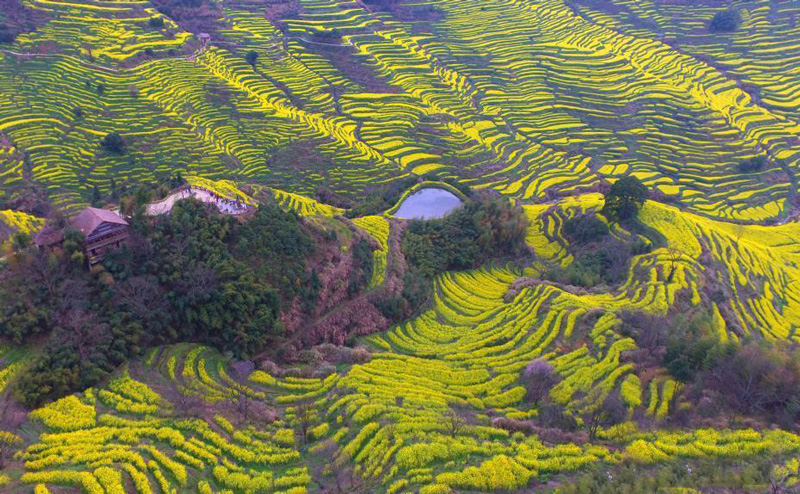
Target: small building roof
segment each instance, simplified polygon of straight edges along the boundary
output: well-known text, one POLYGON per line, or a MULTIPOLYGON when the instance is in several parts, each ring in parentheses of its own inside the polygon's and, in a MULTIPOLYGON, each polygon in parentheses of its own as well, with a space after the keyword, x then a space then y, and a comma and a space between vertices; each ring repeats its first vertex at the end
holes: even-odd
POLYGON ((51 229, 42 229, 34 238, 34 243, 39 246, 49 246, 60 243, 64 238, 64 233, 63 229, 59 229, 55 230, 51 229))
POLYGON ((107 222, 127 226, 128 222, 126 221, 114 211, 91 207, 87 207, 70 222, 71 226, 87 236, 103 223, 107 222))

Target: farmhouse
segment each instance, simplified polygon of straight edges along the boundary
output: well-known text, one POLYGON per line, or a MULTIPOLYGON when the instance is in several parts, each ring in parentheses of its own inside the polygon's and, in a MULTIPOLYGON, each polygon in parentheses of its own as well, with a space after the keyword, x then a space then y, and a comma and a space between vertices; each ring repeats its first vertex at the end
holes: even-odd
MULTIPOLYGON (((81 232, 84 237, 83 248, 88 264, 92 266, 102 261, 105 253, 119 248, 126 243, 130 235, 129 224, 115 212, 98 208, 88 207, 70 221, 69 227, 81 232)), ((52 248, 59 247, 63 244, 64 236, 64 229, 60 230, 41 233, 35 240, 39 248, 52 248)))
POLYGON ((103 209, 88 207, 71 221, 71 226, 84 234, 84 252, 90 266, 102 261, 105 252, 117 249, 126 243, 130 234, 129 224, 115 212, 103 209))

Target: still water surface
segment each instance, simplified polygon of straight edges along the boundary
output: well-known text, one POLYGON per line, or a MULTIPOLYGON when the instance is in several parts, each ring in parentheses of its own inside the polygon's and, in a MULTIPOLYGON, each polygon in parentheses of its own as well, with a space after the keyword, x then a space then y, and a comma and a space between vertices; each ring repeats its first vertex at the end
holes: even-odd
POLYGON ((462 200, 452 193, 446 190, 438 188, 424 188, 408 196, 401 204, 393 216, 404 219, 427 219, 442 218, 462 204, 462 200))

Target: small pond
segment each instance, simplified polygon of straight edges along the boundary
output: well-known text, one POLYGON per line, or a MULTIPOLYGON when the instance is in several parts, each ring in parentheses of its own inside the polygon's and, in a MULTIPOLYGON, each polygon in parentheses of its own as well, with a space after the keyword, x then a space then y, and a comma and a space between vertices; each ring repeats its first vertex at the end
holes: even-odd
POLYGON ((461 199, 452 193, 446 190, 438 188, 424 188, 410 195, 404 199, 400 206, 394 214, 395 217, 403 219, 429 219, 442 218, 462 204, 461 199))

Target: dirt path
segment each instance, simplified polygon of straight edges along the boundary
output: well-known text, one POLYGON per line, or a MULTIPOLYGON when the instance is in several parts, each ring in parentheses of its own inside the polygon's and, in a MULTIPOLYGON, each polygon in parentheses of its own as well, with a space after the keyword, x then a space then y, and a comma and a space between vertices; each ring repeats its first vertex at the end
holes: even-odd
POLYGON ((242 214, 248 211, 248 206, 239 202, 219 197, 204 189, 193 187, 180 190, 168 196, 164 199, 158 202, 152 203, 147 206, 147 215, 154 216, 169 213, 173 208, 175 204, 181 200, 191 197, 204 203, 213 204, 223 214, 237 215, 242 214))

